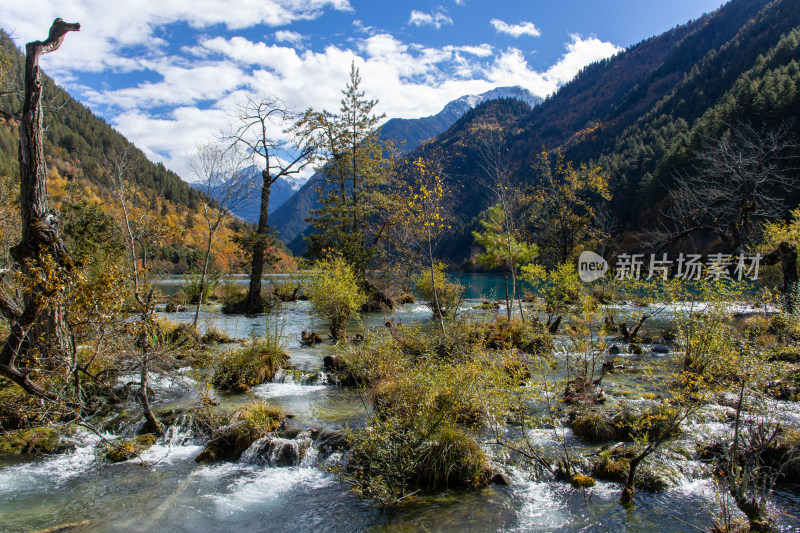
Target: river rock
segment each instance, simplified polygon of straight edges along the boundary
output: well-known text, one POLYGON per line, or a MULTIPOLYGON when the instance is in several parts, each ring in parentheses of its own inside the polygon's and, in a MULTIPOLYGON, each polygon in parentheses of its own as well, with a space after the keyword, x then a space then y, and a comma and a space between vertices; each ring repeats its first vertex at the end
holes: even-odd
POLYGON ((39 427, 7 432, 0 437, 0 454, 37 454, 48 455, 61 453, 75 449, 75 443, 65 437, 73 433, 72 427, 66 428, 39 427))
POLYGON ((655 344, 651 346, 651 353, 658 354, 665 354, 669 353, 669 349, 666 345, 662 344, 655 344))
POLYGON ((323 365, 326 370, 334 372, 343 372, 347 370, 346 364, 344 360, 341 356, 337 355, 329 355, 323 358, 323 365))
POLYGON ((157 439, 156 435, 150 434, 144 434, 130 439, 122 439, 108 443, 105 451, 104 456, 109 462, 114 463, 123 462, 134 458, 154 445, 157 439))
POLYGON ((500 472, 495 472, 491 478, 489 483, 504 486, 511 485, 509 479, 504 473, 500 472))
POLYGON ((310 442, 308 439, 290 439, 272 436, 267 436, 257 441, 241 455, 241 461, 251 464, 274 467, 286 467, 299 465, 310 442))
POLYGON ((347 449, 348 445, 345 432, 340 430, 323 429, 318 433, 316 440, 316 444, 319 449, 327 454, 347 449))
POLYGON ((213 438, 209 440, 205 447, 195 459, 196 463, 210 462, 221 460, 235 460, 239 459, 244 451, 248 449, 255 440, 254 433, 251 429, 249 422, 245 420, 241 420, 219 429, 213 438))
POLYGON ((309 333, 305 330, 301 332, 301 339, 300 343, 304 346, 308 346, 320 343, 324 342, 323 341, 319 334, 313 331, 309 333))

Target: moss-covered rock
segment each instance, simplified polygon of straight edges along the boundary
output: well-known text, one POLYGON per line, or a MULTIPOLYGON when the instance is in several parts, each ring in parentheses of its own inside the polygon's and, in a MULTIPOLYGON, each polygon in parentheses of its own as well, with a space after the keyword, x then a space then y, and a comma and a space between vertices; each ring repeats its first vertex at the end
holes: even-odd
POLYGON ((39 427, 13 431, 0 435, 0 454, 34 454, 49 455, 61 453, 74 449, 75 445, 67 437, 75 431, 72 427, 39 427))
POLYGON ((620 457, 614 458, 609 455, 599 457, 592 466, 592 473, 595 478, 603 480, 621 483, 625 483, 627 478, 630 466, 630 461, 624 457, 620 457))
POLYGON ((217 430, 202 451, 194 460, 199 463, 223 460, 237 460, 254 442, 270 433, 279 429, 286 419, 286 415, 279 410, 266 404, 262 401, 255 400, 248 404, 234 415, 232 423, 217 430))
POLYGON ((575 474, 571 480, 571 484, 576 488, 584 489, 592 487, 596 485, 595 479, 589 476, 579 474, 575 474))
POLYGON ((151 447, 156 443, 157 439, 156 435, 152 434, 143 434, 130 439, 122 439, 108 443, 103 454, 104 458, 111 463, 123 462, 136 457, 151 447))

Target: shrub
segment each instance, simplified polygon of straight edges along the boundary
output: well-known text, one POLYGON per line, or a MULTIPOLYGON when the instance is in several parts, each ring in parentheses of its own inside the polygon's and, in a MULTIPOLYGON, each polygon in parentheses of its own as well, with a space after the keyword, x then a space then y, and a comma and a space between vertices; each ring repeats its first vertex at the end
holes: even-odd
POLYGON ((621 483, 625 483, 627 479, 630 463, 628 459, 623 457, 614 458, 609 451, 604 451, 593 465, 592 474, 599 479, 621 483))
POLYGON ((517 318, 508 319, 504 317, 497 317, 493 322, 475 323, 468 325, 473 342, 478 341, 484 342, 487 347, 493 349, 515 348, 531 354, 544 355, 550 354, 553 349, 553 341, 552 336, 544 325, 535 320, 529 321, 524 323, 517 318))
POLYGON ((452 281, 444 272, 444 265, 437 262, 434 266, 432 279, 431 270, 424 270, 414 277, 413 281, 416 292, 424 299, 428 301, 427 305, 430 307, 435 317, 439 318, 457 315, 458 309, 463 299, 464 288, 460 283, 452 281), (434 295, 434 282, 436 290, 434 295))
POLYGON ((440 431, 434 440, 426 442, 420 451, 415 476, 417 483, 429 488, 447 488, 453 486, 459 487, 474 488, 486 485, 491 473, 486 456, 474 439, 461 430, 451 426, 447 426, 440 431))
POLYGON ((366 426, 349 430, 348 438, 352 451, 347 469, 341 474, 362 496, 388 504, 396 503, 414 489, 441 489, 450 486, 477 487, 486 483, 490 477, 489 464, 483 452, 463 426, 502 419, 507 415, 507 399, 504 394, 517 388, 517 381, 507 370, 517 356, 516 352, 485 353, 478 350, 455 357, 444 357, 437 352, 417 351, 424 333, 410 328, 401 332, 375 332, 368 343, 348 349, 344 355, 348 368, 370 386, 375 411, 366 426))
POLYGON ((267 433, 277 430, 286 417, 284 413, 277 408, 270 405, 264 401, 259 399, 254 399, 239 410, 234 416, 234 420, 243 420, 247 422, 251 428, 267 433))
POLYGON ((194 460, 199 463, 224 459, 235 460, 239 458, 245 450, 256 441, 281 427, 286 417, 281 411, 268 405, 262 400, 252 400, 238 411, 232 418, 232 423, 216 430, 204 449, 194 460))
POLYGON ((438 490, 453 487, 476 488, 487 484, 491 476, 491 467, 485 455, 473 438, 451 425, 441 427, 427 438, 413 427, 401 422, 395 418, 385 419, 373 418, 368 426, 360 430, 350 430, 347 435, 351 451, 346 470, 340 473, 360 496, 390 505, 397 503, 413 490, 423 489, 438 490))
POLYGON ((318 261, 316 270, 310 277, 308 285, 308 296, 314 311, 318 316, 330 322, 330 332, 333 339, 346 341, 346 325, 351 316, 355 315, 366 301, 366 296, 360 287, 355 275, 343 258, 338 258, 330 260, 318 261))
POLYGON ((221 354, 212 362, 213 373, 211 379, 212 385, 219 390, 238 393, 245 392, 253 386, 263 383, 271 379, 288 361, 288 356, 282 351, 275 350, 272 344, 257 339, 253 339, 243 346, 221 354))
POLYGON ((607 417, 602 413, 595 411, 591 411, 578 415, 572 423, 572 429, 575 435, 591 443, 598 443, 613 439, 617 436, 618 431, 607 417))
POLYGON ((277 280, 272 283, 272 288, 273 294, 278 300, 286 302, 296 301, 302 297, 301 292, 303 288, 302 284, 299 280, 277 280))
POLYGON ((767 334, 770 328, 770 323, 764 316, 758 315, 754 315, 746 318, 742 321, 741 327, 742 333, 751 338, 755 338, 767 334))
POLYGON ((244 300, 247 295, 247 287, 238 283, 232 279, 225 279, 219 286, 217 291, 219 295, 224 307, 232 306, 244 300))
POLYGON ((235 339, 231 338, 228 334, 219 329, 215 327, 210 327, 206 332, 200 339, 203 344, 223 344, 236 342, 235 339))
MULTIPOLYGON (((184 274, 184 281, 181 286, 181 290, 190 304, 196 304, 199 300, 200 295, 201 275, 195 268, 184 274)), ((206 275, 202 291, 202 301, 207 302, 210 296, 213 294, 220 282, 220 273, 215 271, 209 270, 206 275)))

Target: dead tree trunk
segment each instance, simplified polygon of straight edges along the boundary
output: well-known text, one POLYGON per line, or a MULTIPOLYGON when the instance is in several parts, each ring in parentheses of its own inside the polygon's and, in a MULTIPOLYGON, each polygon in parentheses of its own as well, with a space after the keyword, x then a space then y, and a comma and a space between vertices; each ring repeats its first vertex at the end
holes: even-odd
MULTIPOLYGON (((26 43, 25 94, 19 144, 20 186, 22 235, 21 242, 10 251, 24 274, 30 277, 34 271, 45 266, 46 258, 51 258, 59 267, 72 268, 72 263, 67 250, 59 235, 58 227, 59 223, 58 215, 49 208, 43 138, 42 91, 39 63, 40 56, 58 50, 68 31, 79 31, 80 25, 76 23, 67 23, 58 18, 52 23, 47 40, 26 43)), ((34 285, 26 297, 22 309, 14 309, 3 304, 2 311, 10 323, 10 332, 0 352, 0 373, 20 386, 28 392, 42 398, 54 400, 54 396, 39 387, 30 380, 27 371, 17 368, 17 362, 25 356, 42 331, 48 333, 58 342, 62 334, 46 301, 48 295, 43 293, 41 286, 34 285)))
POLYGON ((272 179, 266 169, 262 171, 263 184, 261 191, 260 217, 253 249, 250 284, 246 304, 246 313, 253 314, 263 312, 262 293, 262 278, 265 260, 265 256, 268 233, 268 208, 271 189, 272 179))
POLYGON ((764 258, 765 265, 772 265, 781 262, 784 284, 783 292, 784 294, 784 310, 788 313, 793 314, 798 312, 798 304, 797 300, 800 289, 800 285, 798 282, 798 253, 796 247, 786 242, 781 242, 777 249, 764 258))

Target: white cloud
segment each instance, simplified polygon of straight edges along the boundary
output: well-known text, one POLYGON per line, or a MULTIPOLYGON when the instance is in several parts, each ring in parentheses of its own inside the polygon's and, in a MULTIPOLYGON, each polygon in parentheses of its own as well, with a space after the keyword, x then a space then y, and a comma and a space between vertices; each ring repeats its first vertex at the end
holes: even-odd
MULTIPOLYGON (((337 109, 352 61, 360 68, 367 97, 379 99, 378 113, 386 113, 387 117, 412 118, 437 113, 447 102, 465 94, 477 94, 502 85, 521 85, 540 97, 551 93, 589 62, 617 53, 618 47, 595 38, 572 35, 559 62, 543 70, 530 67, 520 49, 497 50, 488 44, 425 46, 401 40, 392 35, 354 21, 354 26, 363 30, 339 44, 320 49, 295 49, 304 36, 285 28, 278 29, 268 42, 256 42, 240 35, 221 37, 214 27, 218 23, 230 29, 260 25, 275 26, 318 16, 325 9, 350 10, 348 0, 172 0, 161 5, 145 0, 113 3, 102 0, 62 0, 56 8, 47 0, 9 0, 0 13, 0 25, 15 32, 19 44, 46 36, 48 27, 41 22, 59 16, 82 23, 82 31, 68 36, 60 52, 42 57, 44 68, 95 109, 100 109, 107 120, 136 144, 153 160, 161 161, 184 177, 189 177, 188 164, 198 142, 211 139, 231 122, 237 102, 266 91, 296 108, 337 109), (120 77, 115 88, 87 87, 79 73, 100 71, 112 78, 116 73, 136 71, 136 83, 120 77), (191 29, 175 23, 183 18, 191 29)), ((431 25, 453 23, 446 14, 419 14, 431 18, 431 25)))
POLYGON ((479 57, 486 57, 490 56, 495 52, 492 46, 488 44, 481 44, 473 46, 469 45, 459 46, 446 45, 443 49, 447 51, 457 52, 461 52, 479 57))
POLYGON ((273 27, 297 21, 318 18, 327 9, 352 11, 349 0, 175 0, 156 2, 149 0, 61 0, 57 2, 46 0, 4 0, 0 16, 0 26, 14 32, 20 43, 46 38, 51 20, 58 17, 71 22, 81 22, 81 31, 68 37, 63 46, 64 52, 43 58, 43 62, 51 73, 82 71, 102 71, 109 69, 128 71, 142 69, 141 57, 163 56, 168 40, 181 30, 168 26, 174 23, 181 23, 195 29, 205 29, 220 25, 232 30, 247 28, 262 24, 273 27), (120 57, 124 54, 132 57, 120 57))
POLYGON ((453 20, 448 16, 442 12, 432 13, 426 13, 416 10, 412 10, 410 14, 409 24, 415 26, 421 26, 428 25, 433 26, 437 29, 439 29, 444 25, 449 25, 453 24, 453 20))
POLYGON ((559 62, 542 71, 531 68, 520 49, 512 48, 497 52, 490 45, 429 47, 403 42, 389 34, 383 33, 355 40, 353 49, 330 46, 321 51, 298 51, 289 47, 250 41, 242 37, 204 39, 192 51, 203 62, 193 67, 156 65, 163 79, 156 83, 143 83, 127 89, 93 94, 91 101, 123 108, 112 124, 143 148, 149 156, 164 163, 184 177, 189 176, 187 162, 199 141, 210 138, 229 124, 235 111, 235 104, 265 89, 295 108, 338 109, 341 90, 347 82, 351 61, 360 69, 367 97, 379 99, 377 113, 386 113, 387 117, 414 118, 436 113, 449 101, 466 94, 477 94, 499 86, 521 85, 540 97, 550 94, 589 63, 613 55, 620 48, 596 38, 572 35, 559 62), (169 101, 179 106, 167 114, 148 114, 148 106, 166 105, 169 101))
POLYGON ((522 22, 518 24, 510 24, 498 19, 491 19, 490 23, 496 31, 518 38, 524 35, 536 37, 540 36, 541 34, 540 30, 531 22, 522 22))
POLYGON ((571 79, 586 65, 614 55, 623 49, 609 42, 602 41, 594 36, 584 39, 577 34, 571 34, 572 42, 566 44, 567 52, 559 61, 547 70, 547 74, 550 79, 556 80, 559 85, 571 79))
POLYGON ((295 45, 300 45, 304 41, 305 37, 301 34, 297 32, 288 30, 280 30, 275 32, 274 36, 275 42, 284 42, 289 43, 295 45))
POLYGON ((595 37, 584 39, 576 34, 571 34, 571 42, 565 44, 567 52, 553 65, 543 72, 532 70, 528 65, 522 52, 515 48, 508 49, 497 59, 488 73, 488 79, 498 85, 510 85, 519 84, 538 96, 544 96, 553 92, 562 84, 572 79, 585 66, 596 61, 612 56, 622 49, 611 43, 601 41, 595 37))

